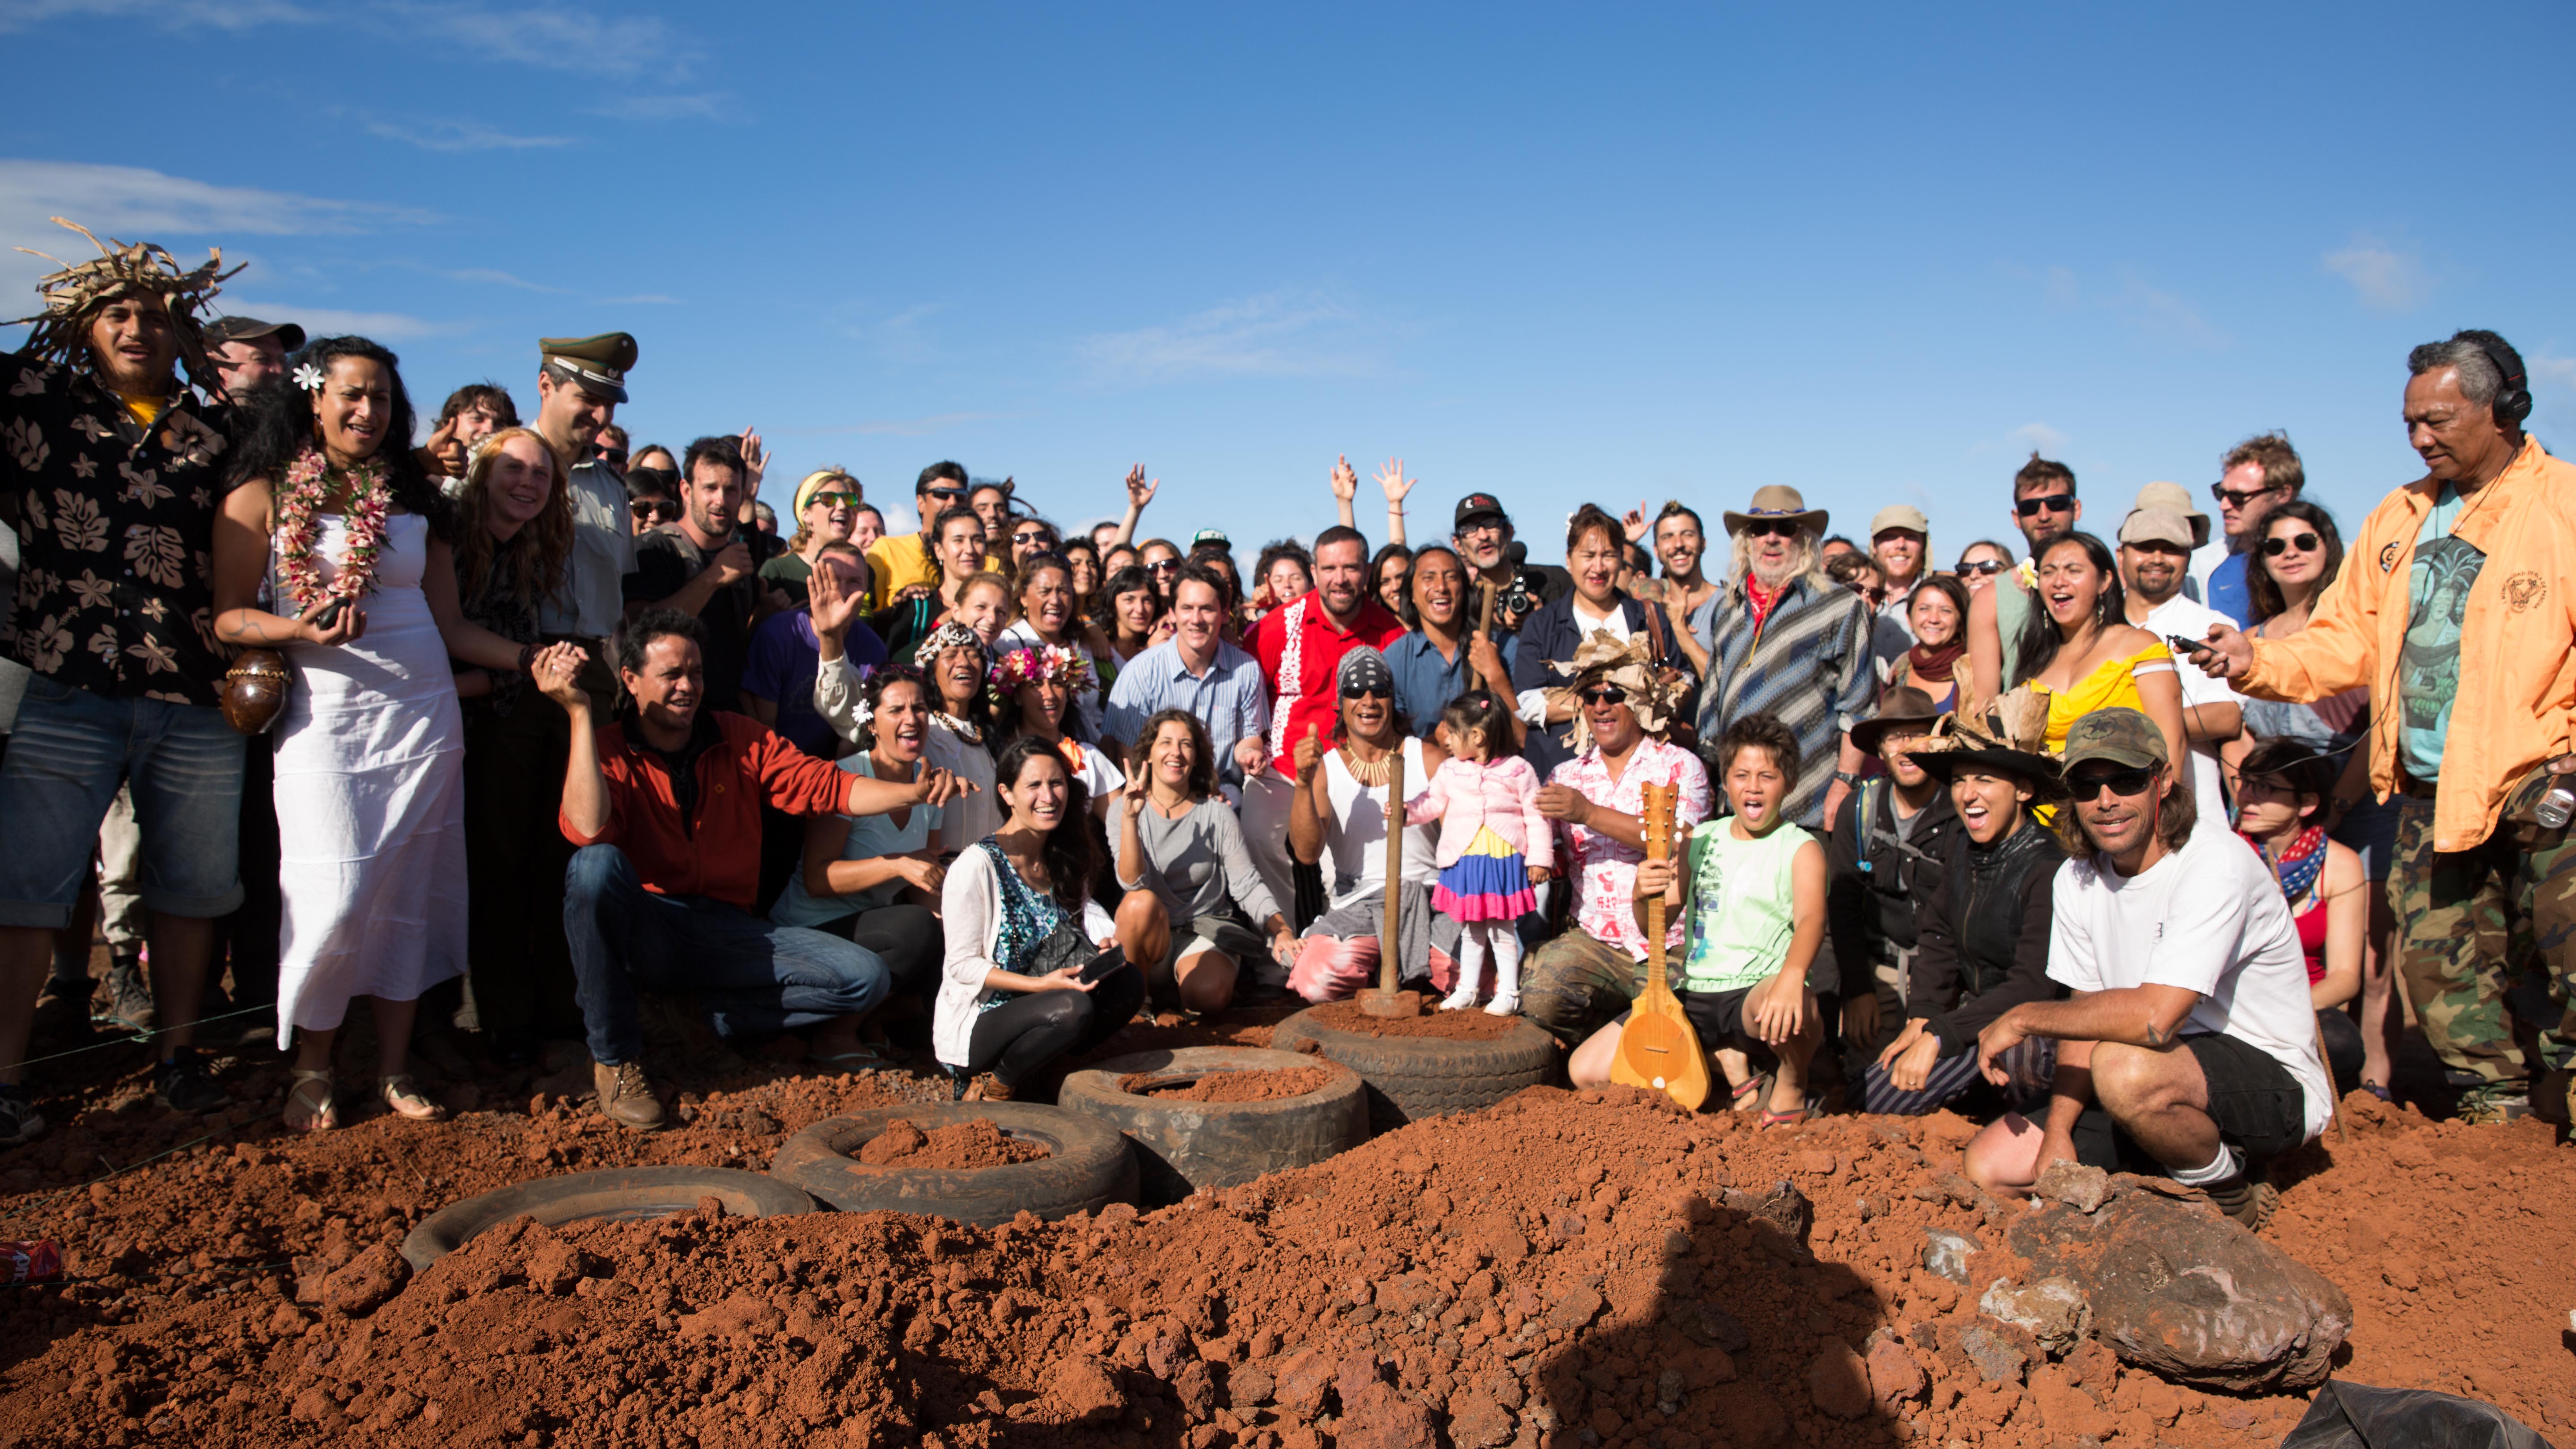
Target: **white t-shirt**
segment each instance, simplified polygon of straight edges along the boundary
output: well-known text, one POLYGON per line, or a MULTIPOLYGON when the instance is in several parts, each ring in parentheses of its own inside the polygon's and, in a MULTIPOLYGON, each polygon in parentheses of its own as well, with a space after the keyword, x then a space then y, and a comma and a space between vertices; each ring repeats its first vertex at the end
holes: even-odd
POLYGON ((2305 1136, 2312 1141, 2328 1124, 2333 1090, 2316 1058, 2316 1027, 2304 957, 2286 899, 2260 857, 2222 823, 2203 816, 2185 846, 2134 878, 2120 877, 2100 855, 2065 862, 2056 876, 2048 977, 2076 991, 2092 992, 2154 984, 2186 988, 2200 995, 2184 1023, 2185 1032, 2219 1032, 2252 1045, 2281 1063, 2304 1092, 2305 1136))
MULTIPOLYGON (((2149 611, 2142 626, 2162 640, 2172 634, 2195 640, 2206 639, 2210 624, 2222 622, 2238 628, 2240 623, 2203 603, 2191 601, 2179 593, 2149 611)), ((2202 820, 2227 820, 2228 812, 2220 763, 2215 745, 2195 741, 2189 746, 2196 803, 2202 820)), ((2244 699, 2222 679, 2213 677, 2194 666, 2185 654, 2174 652, 2174 668, 2184 706, 2242 704, 2244 699)))
MULTIPOLYGON (((1331 813, 1325 828, 1325 842, 1331 874, 1328 884, 1329 909, 1337 909, 1381 886, 1384 879, 1386 786, 1363 788, 1346 767, 1337 748, 1325 752, 1320 769, 1331 813)), ((1434 883, 1437 876, 1433 827, 1408 825, 1403 835, 1403 879, 1425 885, 1434 883)), ((1424 767, 1420 739, 1409 737, 1402 742, 1407 803, 1429 792, 1430 774, 1424 767)))

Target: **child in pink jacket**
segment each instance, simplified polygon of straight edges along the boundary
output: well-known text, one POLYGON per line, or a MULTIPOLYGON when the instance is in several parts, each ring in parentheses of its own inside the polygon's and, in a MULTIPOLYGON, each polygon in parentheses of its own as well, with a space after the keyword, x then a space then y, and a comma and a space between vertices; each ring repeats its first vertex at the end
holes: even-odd
POLYGON ((1553 843, 1552 826, 1535 805, 1540 783, 1533 767, 1516 754, 1495 755, 1511 739, 1505 705, 1488 689, 1467 691, 1445 709, 1442 718, 1452 755, 1434 774, 1428 791, 1408 804, 1407 822, 1418 825, 1439 819, 1438 878, 1432 896, 1433 909, 1462 923, 1458 981, 1440 1007, 1447 1011, 1475 1005, 1488 954, 1495 965, 1496 992, 1485 1010, 1498 1017, 1517 1014, 1519 949, 1515 926, 1519 917, 1538 909, 1532 887, 1550 877, 1553 843))

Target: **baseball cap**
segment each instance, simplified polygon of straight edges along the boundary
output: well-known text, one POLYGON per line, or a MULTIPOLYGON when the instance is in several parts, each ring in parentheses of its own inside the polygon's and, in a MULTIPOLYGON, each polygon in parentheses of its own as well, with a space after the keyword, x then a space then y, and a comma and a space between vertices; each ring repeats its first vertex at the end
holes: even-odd
POLYGON ((1497 498, 1489 493, 1470 493, 1456 505, 1453 520, 1453 532, 1463 531, 1474 522, 1488 518, 1509 525, 1508 515, 1497 498))
POLYGON ((2138 710, 2126 707, 2109 707, 2079 717, 2069 729, 2061 765, 2068 775, 2085 762, 2100 760, 2131 769, 2161 766, 2169 762, 2163 733, 2150 718, 2138 710))
POLYGON ((2134 509, 2168 509, 2181 515, 2188 521, 2193 535, 2191 546, 2196 549, 2207 544, 2211 530, 2211 519, 2197 507, 2190 493, 2180 485, 2167 481, 2155 481, 2142 486, 2133 504, 2134 509))
POLYGON ((2118 542, 2125 544, 2165 542, 2188 552, 2198 546, 2190 520, 2177 511, 2159 507, 2145 507, 2133 510, 2124 521, 2118 533, 2118 542))
POLYGON ((1191 538, 1191 547, 1194 549, 1203 544, 1211 544, 1230 549, 1231 545, 1229 536, 1222 529, 1211 527, 1198 530, 1191 538))
POLYGON ((272 323, 244 316, 225 316, 209 322, 202 330, 203 341, 208 347, 274 336, 285 351, 291 353, 301 350, 305 344, 306 334, 300 326, 292 323, 272 323))
POLYGON ((1918 507, 1905 504, 1894 504, 1881 509, 1872 517, 1869 534, 1873 539, 1879 534, 1891 529, 1901 529, 1928 537, 1929 529, 1928 518, 1918 507))

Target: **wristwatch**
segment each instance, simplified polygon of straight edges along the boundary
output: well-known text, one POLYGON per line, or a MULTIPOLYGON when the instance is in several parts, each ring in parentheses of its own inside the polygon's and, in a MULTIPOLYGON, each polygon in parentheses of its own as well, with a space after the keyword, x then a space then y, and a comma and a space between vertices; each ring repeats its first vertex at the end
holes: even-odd
POLYGON ((1838 771, 1833 775, 1834 780, 1847 786, 1857 786, 1861 781, 1861 777, 1853 772, 1843 771, 1838 771))

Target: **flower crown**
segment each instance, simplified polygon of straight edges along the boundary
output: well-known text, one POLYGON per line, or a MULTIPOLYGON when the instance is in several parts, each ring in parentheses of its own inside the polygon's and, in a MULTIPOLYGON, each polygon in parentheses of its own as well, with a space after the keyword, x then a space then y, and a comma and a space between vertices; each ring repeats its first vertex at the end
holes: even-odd
POLYGON ((1083 655, 1064 645, 1027 644, 1001 654, 988 672, 988 680, 997 698, 1008 697, 1020 684, 1052 679, 1060 681, 1077 694, 1091 682, 1091 665, 1083 655))

